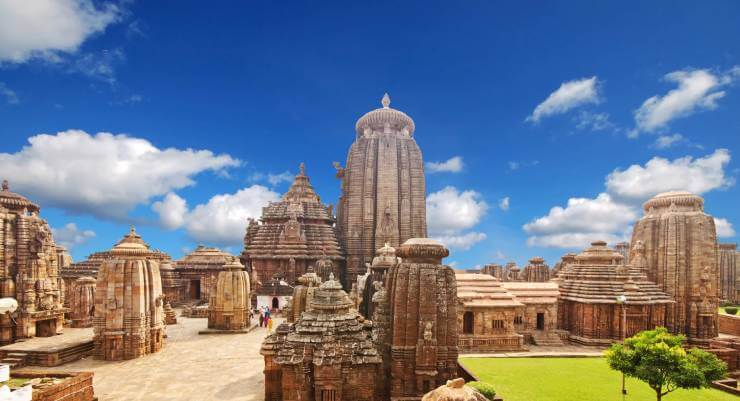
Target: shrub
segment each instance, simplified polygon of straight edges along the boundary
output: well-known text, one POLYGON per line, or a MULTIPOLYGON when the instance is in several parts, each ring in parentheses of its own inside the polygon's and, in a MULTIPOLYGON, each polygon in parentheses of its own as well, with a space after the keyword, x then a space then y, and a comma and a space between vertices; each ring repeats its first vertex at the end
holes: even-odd
POLYGON ((736 315, 738 311, 738 308, 733 306, 734 307, 726 307, 725 310, 726 313, 732 315, 736 315))
POLYGON ((488 383, 476 381, 472 381, 465 384, 477 390, 489 400, 493 400, 496 394, 496 392, 492 385, 488 383))

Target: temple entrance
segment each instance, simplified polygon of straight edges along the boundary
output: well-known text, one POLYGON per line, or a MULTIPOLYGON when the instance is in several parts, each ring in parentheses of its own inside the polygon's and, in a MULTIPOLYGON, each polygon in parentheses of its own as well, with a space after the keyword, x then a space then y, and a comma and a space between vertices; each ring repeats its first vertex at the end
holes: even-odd
POLYGON ((273 297, 272 302, 272 309, 274 310, 278 310, 279 308, 279 301, 277 297, 273 297))
POLYGON ((474 316, 472 312, 467 310, 464 314, 463 319, 463 333, 466 334, 471 334, 473 333, 474 323, 474 316))
POLYGON ((200 280, 192 280, 191 279, 189 288, 190 292, 190 298, 194 300, 199 299, 201 298, 200 280))
POLYGON ((545 328, 545 318, 544 313, 537 313, 537 317, 536 328, 538 330, 544 330, 545 328))
POLYGON ((56 319, 51 319, 45 320, 36 321, 36 336, 41 337, 50 337, 56 335, 56 319))

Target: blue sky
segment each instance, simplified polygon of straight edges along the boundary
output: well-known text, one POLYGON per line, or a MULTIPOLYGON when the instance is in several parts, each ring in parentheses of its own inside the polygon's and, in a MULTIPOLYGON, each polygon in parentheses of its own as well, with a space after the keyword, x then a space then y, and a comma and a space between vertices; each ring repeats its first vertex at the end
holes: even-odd
POLYGON ((431 234, 450 243, 453 254, 446 260, 460 268, 511 260, 523 265, 531 256, 544 256, 551 265, 566 251, 577 250, 590 240, 628 238, 630 226, 641 214, 639 204, 658 191, 687 188, 706 197, 706 211, 718 218, 723 242, 735 242, 740 216, 737 185, 740 124, 740 5, 737 1, 693 2, 438 2, 212 2, 92 2, 85 0, 38 0, 31 9, 24 1, 0 0, 0 177, 9 179, 12 188, 39 202, 59 241, 70 246, 75 260, 111 246, 134 222, 151 245, 178 257, 201 241, 239 253, 246 218, 287 189, 286 172, 294 174, 302 161, 323 201, 336 204, 340 190, 331 162, 344 160, 354 137, 354 122, 364 113, 379 106, 384 91, 390 93, 392 105, 415 119, 417 140, 427 162, 441 163, 438 172, 427 171, 431 234))

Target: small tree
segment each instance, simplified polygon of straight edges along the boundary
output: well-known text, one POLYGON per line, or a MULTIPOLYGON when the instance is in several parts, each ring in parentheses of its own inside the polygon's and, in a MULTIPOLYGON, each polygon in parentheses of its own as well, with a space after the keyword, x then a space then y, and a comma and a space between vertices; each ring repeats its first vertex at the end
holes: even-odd
POLYGON ((712 381, 725 377, 727 370, 726 365, 713 354, 694 348, 687 351, 681 346, 685 336, 671 334, 664 328, 660 327, 654 330, 643 331, 625 340, 623 344, 614 344, 605 352, 609 366, 613 369, 621 372, 630 377, 634 377, 647 383, 656 393, 656 400, 660 401, 662 397, 679 388, 694 389, 708 387, 712 381))

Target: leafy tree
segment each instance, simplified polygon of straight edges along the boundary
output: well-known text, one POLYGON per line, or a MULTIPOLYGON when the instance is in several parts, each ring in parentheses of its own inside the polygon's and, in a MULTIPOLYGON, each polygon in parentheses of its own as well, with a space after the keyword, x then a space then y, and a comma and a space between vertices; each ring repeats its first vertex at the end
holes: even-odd
POLYGON ((727 370, 726 365, 713 354, 694 348, 687 351, 681 346, 685 336, 671 334, 664 328, 660 327, 652 330, 643 331, 630 338, 625 339, 624 344, 614 344, 605 352, 609 366, 613 369, 645 382, 655 391, 657 401, 661 401, 662 397, 679 388, 694 389, 708 387, 712 381, 725 377, 727 370))

